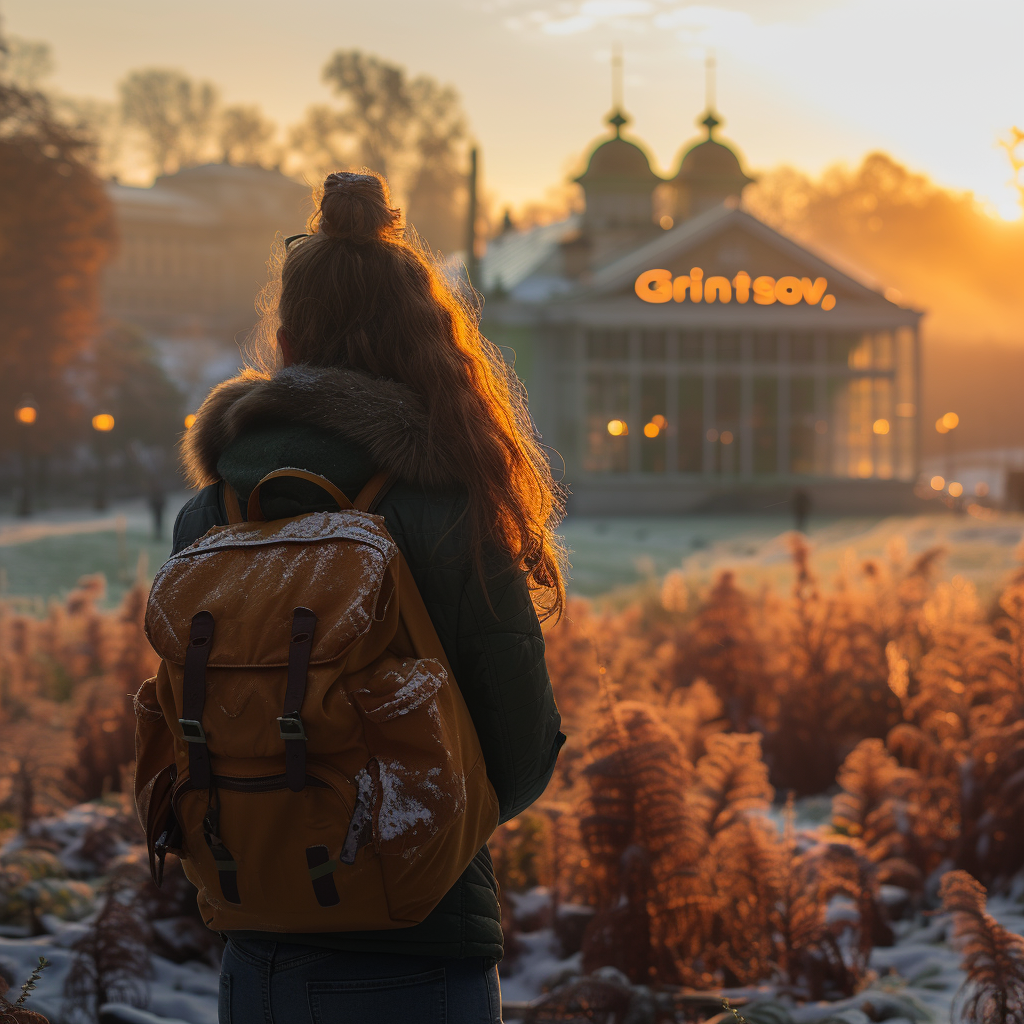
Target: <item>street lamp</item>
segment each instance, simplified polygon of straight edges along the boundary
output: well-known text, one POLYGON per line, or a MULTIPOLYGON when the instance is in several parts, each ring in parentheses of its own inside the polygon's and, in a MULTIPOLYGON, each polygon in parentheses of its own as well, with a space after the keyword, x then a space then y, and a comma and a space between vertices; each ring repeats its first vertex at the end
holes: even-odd
POLYGON ((945 475, 947 480, 953 479, 953 434, 959 423, 959 416, 953 412, 948 412, 936 420, 935 428, 938 433, 946 436, 946 471, 945 475))
POLYGON ((32 477, 31 468, 32 428, 38 417, 37 407, 31 396, 26 395, 15 410, 15 416, 21 437, 22 487, 16 514, 21 517, 31 516, 32 506, 32 477))
POLYGON ((96 510, 104 510, 107 506, 107 483, 106 479, 108 435, 113 430, 115 423, 114 417, 108 413, 101 413, 92 417, 91 424, 96 433, 96 451, 98 463, 97 472, 97 486, 95 504, 96 510))

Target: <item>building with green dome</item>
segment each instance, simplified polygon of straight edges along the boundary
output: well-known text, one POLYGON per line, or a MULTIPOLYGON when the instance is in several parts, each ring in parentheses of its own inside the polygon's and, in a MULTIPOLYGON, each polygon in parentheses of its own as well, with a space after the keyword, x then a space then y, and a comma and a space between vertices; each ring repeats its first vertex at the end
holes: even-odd
POLYGON ((715 136, 721 120, 709 109, 700 122, 707 135, 686 149, 674 174, 664 178, 655 172, 641 143, 622 134, 628 118, 617 109, 608 120, 612 133, 594 148, 579 179, 586 207, 563 221, 521 232, 510 225, 490 243, 481 263, 479 285, 485 297, 484 330, 506 352, 529 391, 531 413, 570 492, 569 511, 583 515, 664 514, 713 509, 755 510, 787 504, 796 491, 806 492, 818 512, 863 513, 910 507, 918 474, 919 324, 922 313, 892 302, 855 272, 841 269, 742 210, 742 190, 753 181, 735 150, 715 136))

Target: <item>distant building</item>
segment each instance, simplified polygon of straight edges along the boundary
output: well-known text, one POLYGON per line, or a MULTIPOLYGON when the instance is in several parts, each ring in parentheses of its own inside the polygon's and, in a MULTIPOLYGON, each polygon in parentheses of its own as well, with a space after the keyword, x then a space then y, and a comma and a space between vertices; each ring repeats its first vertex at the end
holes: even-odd
POLYGON ((570 508, 580 514, 665 513, 700 508, 786 509, 796 487, 810 494, 816 511, 866 511, 908 504, 918 472, 919 311, 905 309, 738 208, 742 190, 750 181, 734 151, 713 136, 720 122, 710 111, 702 121, 708 136, 685 152, 677 173, 666 182, 655 174, 642 147, 621 137, 625 117, 618 110, 609 120, 615 135, 596 147, 582 176, 586 212, 526 233, 507 230, 491 243, 481 265, 486 333, 499 344, 516 352, 516 369, 527 384, 532 414, 572 492, 570 508))
POLYGON ((210 385, 232 372, 239 360, 238 346, 258 320, 253 301, 268 279, 268 259, 275 236, 302 231, 308 211, 309 189, 274 170, 210 163, 158 178, 150 188, 140 188, 111 183, 106 187, 114 205, 120 241, 117 256, 104 272, 103 301, 106 316, 138 326, 156 342, 170 371, 200 399, 210 385))

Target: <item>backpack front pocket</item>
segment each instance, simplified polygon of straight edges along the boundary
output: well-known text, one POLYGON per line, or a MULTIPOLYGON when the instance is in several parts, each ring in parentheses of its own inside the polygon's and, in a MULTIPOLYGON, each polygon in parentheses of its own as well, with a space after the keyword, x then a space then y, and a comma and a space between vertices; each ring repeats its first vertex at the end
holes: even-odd
POLYGON ((450 684, 444 667, 437 660, 389 657, 375 671, 364 687, 350 694, 364 716, 366 741, 372 760, 368 770, 376 773, 373 819, 374 841, 381 854, 414 859, 427 841, 445 830, 464 811, 466 796, 465 781, 450 752, 458 749, 449 733, 450 717, 441 714, 440 702, 446 699, 450 684))
POLYGON ((290 789, 285 773, 241 777, 213 774, 210 789, 196 789, 185 779, 175 790, 172 806, 185 834, 187 858, 183 863, 191 880, 201 888, 200 905, 206 904, 215 910, 234 909, 253 919, 252 927, 257 927, 260 918, 270 921, 287 916, 308 921, 310 913, 340 904, 339 887, 347 897, 355 895, 353 910, 359 916, 347 928, 369 927, 381 912, 379 907, 360 909, 367 896, 358 894, 360 889, 356 876, 368 871, 380 877, 376 860, 364 857, 345 860, 343 856, 357 804, 356 787, 342 773, 323 763, 309 762, 305 788, 297 793, 290 789))

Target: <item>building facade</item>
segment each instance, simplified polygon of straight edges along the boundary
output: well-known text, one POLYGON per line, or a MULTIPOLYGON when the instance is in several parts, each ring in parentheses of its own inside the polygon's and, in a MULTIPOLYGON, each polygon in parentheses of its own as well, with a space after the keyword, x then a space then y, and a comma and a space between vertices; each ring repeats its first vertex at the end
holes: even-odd
POLYGON ((195 407, 211 386, 232 373, 240 363, 240 347, 258 321, 255 299, 268 280, 268 259, 276 236, 302 231, 310 206, 310 189, 271 169, 210 163, 158 178, 151 187, 142 188, 110 183, 107 188, 115 209, 119 240, 118 253, 104 271, 102 297, 105 316, 140 328, 158 349, 166 369, 189 394, 190 404, 195 407))
POLYGON ((740 192, 750 181, 733 151, 713 137, 719 120, 711 113, 703 120, 708 138, 686 151, 677 174, 666 182, 654 175, 643 149, 621 137, 622 115, 611 118, 615 136, 596 148, 581 179, 588 209, 581 215, 526 235, 507 233, 493 243, 484 259, 485 328, 497 342, 515 351, 517 370, 527 383, 532 414, 571 492, 570 507, 577 514, 666 513, 702 508, 756 508, 784 504, 796 489, 807 490, 819 511, 870 511, 908 504, 918 472, 919 312, 900 307, 739 208, 740 192), (674 215, 658 214, 655 189, 668 185, 674 215))

